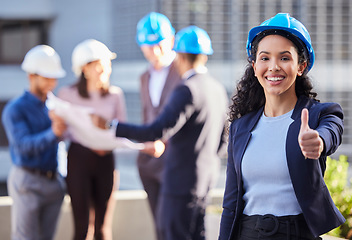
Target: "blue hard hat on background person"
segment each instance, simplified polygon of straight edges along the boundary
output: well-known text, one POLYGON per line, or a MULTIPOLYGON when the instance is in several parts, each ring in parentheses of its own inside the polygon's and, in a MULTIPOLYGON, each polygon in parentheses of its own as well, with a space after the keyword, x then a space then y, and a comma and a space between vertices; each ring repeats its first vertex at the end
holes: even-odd
POLYGON ((170 22, 168 18, 164 15, 160 13, 155 12, 151 12, 138 21, 137 28, 136 40, 139 46, 144 45, 155 45, 166 38, 173 37, 175 33, 175 31, 170 22))
POLYGON ((173 49, 176 52, 184 53, 199 54, 212 55, 213 51, 211 41, 209 36, 206 31, 196 26, 189 26, 187 27, 182 29, 176 34, 175 41, 173 49))
POLYGON ((291 16, 287 13, 278 13, 273 17, 265 21, 259 26, 252 28, 249 32, 247 42, 247 48, 246 46, 248 56, 251 57, 252 44, 256 37, 261 33, 266 30, 282 30, 288 32, 293 35, 297 38, 301 40, 305 46, 307 52, 308 58, 308 68, 307 66, 308 71, 311 69, 314 63, 315 57, 314 51, 311 43, 311 39, 309 33, 304 25, 300 22, 291 16))

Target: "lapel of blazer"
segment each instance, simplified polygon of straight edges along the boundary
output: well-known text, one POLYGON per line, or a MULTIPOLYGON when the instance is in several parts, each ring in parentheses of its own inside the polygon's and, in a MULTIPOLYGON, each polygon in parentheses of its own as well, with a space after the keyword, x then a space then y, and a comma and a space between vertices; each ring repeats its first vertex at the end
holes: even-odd
MULTIPOLYGON (((299 178, 301 170, 299 169, 301 164, 297 164, 297 159, 304 160, 304 158, 300 150, 298 143, 298 135, 300 127, 301 121, 301 112, 303 108, 310 108, 311 104, 307 97, 301 96, 303 97, 299 97, 291 117, 294 121, 290 125, 287 135, 286 144, 286 150, 287 160, 291 178, 299 178)), ((251 132, 256 125, 263 112, 264 107, 261 107, 257 112, 253 112, 248 114, 244 116, 236 127, 234 137, 232 144, 233 144, 234 162, 236 170, 241 173, 241 164, 244 153, 249 141, 251 137, 251 132)), ((241 180, 241 175, 242 174, 238 174, 239 180, 241 180)))
POLYGON ((149 105, 150 104, 152 107, 152 104, 149 90, 149 86, 150 78, 151 76, 149 71, 146 71, 141 77, 141 87, 142 91, 140 92, 144 93, 143 96, 142 101, 146 102, 147 100, 149 105))
MULTIPOLYGON (((237 173, 238 198, 241 199, 243 195, 242 175, 241 164, 244 153, 249 141, 251 137, 251 132, 257 123, 263 112, 264 107, 262 107, 256 112, 252 112, 245 115, 236 121, 238 121, 236 125, 235 124, 235 129, 232 129, 232 134, 233 138, 231 143, 233 147, 233 150, 231 154, 233 154, 233 158, 235 169, 237 173)), ((232 227, 236 226, 240 218, 240 214, 243 210, 243 201, 238 200, 236 208, 236 215, 232 227)), ((231 230, 231 236, 235 234, 236 231, 231 230)), ((234 237, 230 237, 231 240, 234 237)))
MULTIPOLYGON (((291 117, 294 120, 289 127, 287 134, 286 145, 286 155, 288 167, 292 183, 295 190, 296 191, 306 184, 311 180, 309 179, 310 173, 307 172, 307 168, 302 166, 305 166, 307 161, 303 155, 299 146, 298 139, 301 123, 301 112, 304 107, 309 109, 312 103, 307 97, 301 96, 298 100, 294 109, 293 113, 291 117)), ((314 119, 310 119, 309 122, 314 121, 314 119)), ((309 194, 308 192, 304 194, 309 194)))
POLYGON ((253 112, 243 116, 243 119, 240 119, 240 121, 236 128, 236 133, 232 136, 234 136, 233 143, 233 149, 235 165, 236 171, 240 174, 236 175, 238 176, 238 184, 242 184, 241 164, 244 153, 249 141, 251 137, 251 132, 257 123, 263 112, 264 107, 261 107, 257 112, 253 112))

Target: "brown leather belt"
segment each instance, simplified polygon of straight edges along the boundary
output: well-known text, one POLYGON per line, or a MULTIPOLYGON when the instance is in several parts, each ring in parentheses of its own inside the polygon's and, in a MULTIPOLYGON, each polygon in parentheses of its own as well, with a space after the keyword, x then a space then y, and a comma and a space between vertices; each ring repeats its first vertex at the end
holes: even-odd
POLYGON ((38 169, 31 168, 22 166, 23 169, 28 172, 32 173, 32 174, 44 177, 50 180, 52 180, 56 179, 56 177, 57 171, 45 171, 38 169))

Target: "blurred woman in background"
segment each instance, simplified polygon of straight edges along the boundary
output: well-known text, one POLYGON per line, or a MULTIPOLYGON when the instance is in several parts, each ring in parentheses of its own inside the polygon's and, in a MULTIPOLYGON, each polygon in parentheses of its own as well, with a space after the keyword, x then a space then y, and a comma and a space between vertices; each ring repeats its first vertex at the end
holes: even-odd
MULTIPOLYGON (((71 137, 71 142, 68 150, 67 179, 68 192, 71 198, 72 207, 75 227, 74 240, 83 240, 87 238, 89 220, 94 221, 94 238, 97 240, 103 239, 108 240, 112 239, 112 233, 111 226, 115 200, 112 199, 112 191, 117 188, 118 183, 115 168, 114 156, 112 151, 108 151, 96 149, 88 149, 71 137)), ((117 119, 120 121, 126 121, 126 109, 124 95, 121 89, 115 86, 111 86, 109 80, 111 73, 111 60, 116 58, 116 54, 112 52, 102 43, 93 39, 87 39, 76 46, 72 55, 72 68, 75 74, 78 78, 78 82, 71 86, 65 87, 60 90, 58 96, 62 99, 77 105, 88 107, 94 114, 98 115, 107 120, 117 119)), ((90 225, 88 238, 92 238, 90 225)))

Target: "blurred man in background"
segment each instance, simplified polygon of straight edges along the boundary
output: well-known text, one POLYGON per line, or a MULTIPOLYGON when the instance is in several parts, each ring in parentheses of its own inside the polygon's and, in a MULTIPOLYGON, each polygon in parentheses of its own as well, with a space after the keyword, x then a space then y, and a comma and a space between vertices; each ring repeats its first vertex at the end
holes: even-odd
POLYGON ((201 240, 205 239, 205 226, 204 222, 206 202, 209 191, 216 182, 220 167, 220 153, 226 150, 226 139, 225 128, 228 105, 228 98, 225 88, 207 73, 206 62, 213 51, 210 38, 204 30, 194 26, 190 26, 179 31, 176 35, 174 49, 177 53, 176 62, 176 68, 183 80, 173 91, 163 110, 155 120, 151 123, 140 126, 126 123, 115 123, 116 137, 125 137, 141 141, 168 140, 168 146, 165 151, 165 166, 162 178, 162 185, 158 213, 158 233, 161 240, 179 240, 184 239, 201 240))
MULTIPOLYGON (((155 12, 151 12, 138 21, 137 27, 136 40, 145 58, 150 64, 147 70, 140 76, 140 94, 142 106, 142 111, 143 123, 151 123, 159 114, 164 107, 167 100, 170 94, 181 81, 181 77, 176 70, 174 61, 176 54, 172 49, 174 44, 174 36, 175 32, 169 20, 165 15, 155 12)), ((144 153, 140 153, 137 160, 140 177, 148 197, 149 204, 156 224, 157 220, 157 211, 159 204, 159 197, 162 183, 161 178, 163 170, 165 156, 163 154, 159 160, 144 153)))
POLYGON ((64 181, 57 171, 57 157, 58 143, 66 129, 64 122, 59 119, 50 120, 48 109, 45 104, 48 92, 52 91, 57 86, 57 78, 65 77, 65 72, 62 68, 60 58, 53 48, 46 45, 38 45, 30 50, 26 55, 22 64, 22 69, 28 74, 29 84, 29 90, 25 91, 21 96, 9 102, 3 109, 2 120, 9 142, 9 146, 13 165, 8 178, 8 192, 13 201, 11 209, 12 240, 36 239, 43 240, 53 239, 57 221, 65 191, 64 181))

